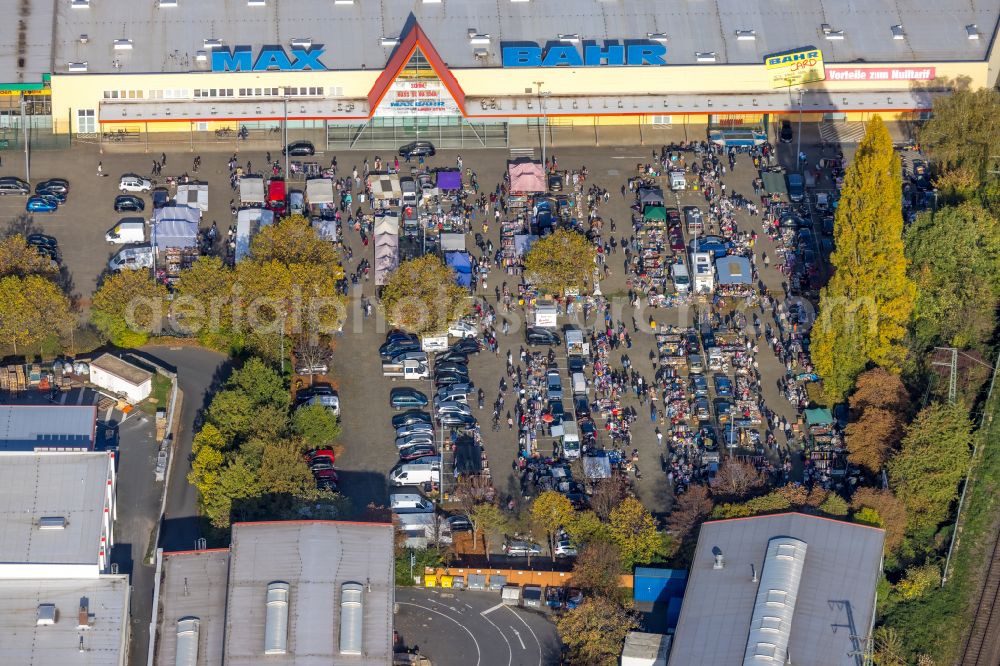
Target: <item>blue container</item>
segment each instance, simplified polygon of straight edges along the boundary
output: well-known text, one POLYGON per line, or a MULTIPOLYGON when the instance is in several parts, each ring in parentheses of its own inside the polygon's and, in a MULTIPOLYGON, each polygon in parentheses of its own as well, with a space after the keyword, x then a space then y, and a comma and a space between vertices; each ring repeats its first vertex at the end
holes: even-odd
POLYGON ((668 603, 671 598, 682 597, 686 585, 687 575, 687 570, 662 569, 646 567, 637 567, 634 573, 634 602, 668 603))

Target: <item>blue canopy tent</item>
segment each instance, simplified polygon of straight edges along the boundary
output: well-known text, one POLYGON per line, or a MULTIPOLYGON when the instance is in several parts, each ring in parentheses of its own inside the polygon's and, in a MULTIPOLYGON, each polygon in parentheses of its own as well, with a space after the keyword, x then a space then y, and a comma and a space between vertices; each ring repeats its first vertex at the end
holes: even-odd
POLYGON ((462 175, 460 171, 454 170, 442 170, 437 173, 437 187, 443 191, 456 191, 462 189, 462 175))
POLYGON ((752 281, 752 272, 749 259, 741 256, 729 255, 716 259, 716 266, 719 285, 749 285, 752 281))
POLYGON ((471 288, 472 282, 471 258, 467 252, 449 252, 445 254, 446 265, 452 269, 456 275, 456 281, 458 285, 471 288))

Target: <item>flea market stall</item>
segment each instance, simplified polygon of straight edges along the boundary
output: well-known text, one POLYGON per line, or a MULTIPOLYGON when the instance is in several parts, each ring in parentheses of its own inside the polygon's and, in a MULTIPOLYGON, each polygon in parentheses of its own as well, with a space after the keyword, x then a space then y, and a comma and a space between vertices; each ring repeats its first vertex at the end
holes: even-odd
POLYGON ((377 219, 374 230, 374 261, 375 285, 380 287, 385 285, 389 275, 398 267, 399 259, 399 229, 398 218, 394 216, 382 216, 377 219))
POLYGON ((752 274, 752 267, 749 259, 745 257, 736 255, 730 255, 716 259, 717 283, 716 292, 724 296, 737 297, 745 297, 753 293, 752 274))
POLYGON ((194 208, 204 213, 208 211, 208 184, 199 182, 191 182, 178 185, 176 194, 174 198, 176 205, 194 208))
POLYGON ((402 198, 402 192, 398 174, 381 174, 373 173, 368 176, 367 183, 367 188, 371 195, 372 199, 371 205, 375 209, 383 209, 398 206, 402 198))
POLYGON ((233 250, 234 261, 239 262, 249 254, 250 246, 253 238, 261 227, 267 226, 273 223, 274 217, 272 210, 258 208, 247 208, 238 210, 236 232, 233 250))
POLYGON ((311 216, 320 217, 327 217, 326 213, 332 215, 336 208, 334 197, 334 192, 332 180, 328 178, 311 178, 306 181, 306 196, 307 208, 311 216))
POLYGON ((240 178, 239 182, 240 202, 241 207, 263 207, 265 203, 265 186, 263 177, 247 175, 240 178))

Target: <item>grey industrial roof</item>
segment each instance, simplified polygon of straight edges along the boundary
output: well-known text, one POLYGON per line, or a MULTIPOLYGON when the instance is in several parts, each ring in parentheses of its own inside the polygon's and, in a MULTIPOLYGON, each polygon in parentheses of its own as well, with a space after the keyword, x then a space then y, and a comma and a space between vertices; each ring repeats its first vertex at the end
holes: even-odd
POLYGON ((390 524, 367 524, 325 521, 295 521, 238 524, 233 527, 225 633, 224 659, 227 666, 258 664, 263 658, 266 590, 269 583, 281 580, 290 584, 287 654, 266 656, 269 664, 341 666, 363 664, 390 664, 392 656, 393 530, 390 524), (341 655, 339 645, 341 585, 346 582, 356 582, 366 586, 363 598, 363 658, 341 655))
POLYGON ((230 554, 228 549, 192 552, 165 556, 163 563, 163 577, 160 588, 160 601, 161 605, 156 646, 156 665, 161 666, 175 666, 177 638, 176 633, 177 621, 186 617, 197 617, 200 621, 198 645, 198 664, 209 666, 221 666, 222 661, 227 585, 230 554))
POLYGON ((41 448, 64 449, 89 449, 93 447, 96 428, 97 407, 92 406, 47 405, 0 405, 0 451, 30 451, 41 448))
POLYGON ((0 453, 0 563, 97 564, 110 465, 109 453, 101 452, 82 452, 78 453, 0 453), (65 517, 65 527, 61 529, 39 529, 39 519, 45 517, 65 517))
POLYGON ((125 663, 124 644, 129 611, 129 576, 115 574, 86 579, 0 580, 0 624, 3 628, 3 639, 0 643, 0 660, 8 664, 23 666, 119 666, 125 663), (48 626, 36 626, 38 604, 55 604, 58 615, 55 624, 48 626), (84 630, 78 629, 80 606, 85 603, 92 620, 90 627, 84 630))
MULTIPOLYGON (((56 28, 44 20, 53 0, 25 0, 38 29, 30 35, 29 69, 67 72, 67 62, 88 62, 90 73, 196 71, 195 56, 207 39, 221 39, 227 46, 277 44, 288 46, 293 38, 309 38, 327 48, 322 60, 331 70, 383 69, 393 48, 381 45, 381 37, 398 37, 411 12, 450 68, 497 67, 501 64, 501 44, 522 41, 543 44, 563 34, 577 34, 581 40, 645 40, 650 33, 667 34, 667 64, 695 64, 697 52, 716 52, 721 63, 761 63, 767 54, 807 45, 822 47, 828 62, 984 61, 1000 14, 1000 6, 993 0, 941 0, 932 4, 919 0, 873 0, 863 3, 844 3, 839 0, 776 0, 667 3, 648 0, 580 0, 570 3, 559 0, 459 0, 425 3, 415 0, 357 0, 352 4, 336 4, 331 0, 263 1, 263 6, 248 6, 247 0, 176 0, 175 7, 160 7, 161 3, 124 0, 93 0, 88 8, 72 9, 70 0, 56 0, 56 28), (490 35, 490 44, 471 44, 469 30, 490 35), (843 40, 826 40, 821 25, 844 32, 843 40), (132 39, 132 50, 114 50, 115 39, 132 39), (892 25, 903 25, 905 40, 892 39, 892 25), (965 26, 976 24, 981 38, 970 41, 965 26), (737 40, 736 31, 755 31, 755 40, 737 40), (475 49, 487 49, 487 57, 476 58, 475 49), (52 38, 51 53, 43 46, 52 38)), ((0 25, 0 53, 11 53, 17 42, 17 21, 9 20, 0 25)))
POLYGON ((701 529, 674 637, 669 664, 675 666, 694 664, 740 664, 744 659, 759 583, 751 581, 754 569, 759 580, 770 538, 782 536, 799 539, 808 545, 795 605, 788 650, 792 663, 805 661, 814 666, 856 666, 859 662, 854 652, 864 648, 862 640, 868 633, 882 557, 884 530, 795 513, 705 523, 701 529), (714 569, 714 551, 720 551, 724 560, 724 569, 714 569))
POLYGON ((91 362, 91 367, 95 366, 130 383, 135 386, 137 386, 152 378, 152 373, 118 357, 106 353, 91 362))

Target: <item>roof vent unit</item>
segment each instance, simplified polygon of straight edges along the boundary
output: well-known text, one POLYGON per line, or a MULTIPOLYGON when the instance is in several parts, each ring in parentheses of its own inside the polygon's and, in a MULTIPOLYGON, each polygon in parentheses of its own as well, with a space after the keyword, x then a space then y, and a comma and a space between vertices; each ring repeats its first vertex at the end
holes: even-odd
POLYGON ((224 45, 222 39, 208 38, 203 40, 203 48, 207 50, 213 50, 218 48, 222 48, 224 45))
POLYGON ((178 6, 178 0, 158 0, 158 8, 172 8, 178 6))
POLYGON ((88 72, 88 62, 84 61, 85 62, 69 62, 67 68, 69 72, 88 72))
POLYGON ((247 6, 252 7, 261 7, 266 6, 266 0, 247 0, 247 6))
POLYGON ((293 48, 307 49, 311 49, 313 45, 313 40, 307 37, 305 38, 293 38, 290 43, 293 48))
POLYGON ((724 557, 721 551, 715 548, 713 565, 713 569, 720 570, 725 568, 725 562, 724 557))
POLYGON ((738 41, 756 41, 756 34, 755 30, 737 30, 735 34, 738 41))
POLYGON ((342 585, 341 602, 340 653, 346 655, 361 655, 363 644, 363 598, 364 588, 360 583, 349 582, 342 585))
POLYGON ((66 528, 67 522, 65 517, 59 516, 48 516, 39 518, 39 530, 62 530, 66 528))
POLYGON ((334 0, 334 5, 353 5, 355 4, 355 0, 334 0))
POLYGON ((289 597, 289 583, 281 581, 277 581, 268 584, 266 599, 265 636, 264 655, 287 654, 288 613, 289 597))
POLYGON ((86 34, 81 34, 79 37, 79 43, 81 44, 85 44, 89 43, 89 36, 86 34))
POLYGON ((713 63, 717 62, 717 52, 696 52, 696 62, 703 63, 713 63))
POLYGON ((78 611, 78 621, 77 630, 86 630, 91 628, 94 623, 94 616, 89 613, 89 602, 86 598, 82 598, 78 611))
POLYGON ((195 61, 198 63, 208 63, 209 59, 208 51, 204 50, 198 50, 195 54, 195 61))
POLYGON ((476 33, 470 28, 469 37, 470 43, 474 45, 487 45, 491 43, 491 38, 489 34, 482 34, 476 33))
POLYGON ((189 616, 178 619, 176 629, 176 665, 181 666, 197 666, 199 636, 200 630, 200 618, 189 616))
POLYGON ((75 9, 81 9, 90 7, 90 0, 71 0, 71 7, 75 9))
POLYGON ((892 25, 891 28, 892 40, 905 40, 905 33, 902 25, 892 25))
POLYGON ((36 626, 53 626, 58 620, 58 611, 55 604, 48 603, 44 603, 37 606, 36 626))
POLYGON ((422 0, 423 5, 424 4, 439 4, 443 1, 441 0, 422 0))
POLYGON ((668 36, 664 33, 647 33, 647 37, 649 40, 664 43, 668 41, 668 36))
POLYGON ((511 3, 525 3, 531 1, 529 0, 510 0, 511 3))
POLYGON ((482 48, 477 48, 473 50, 474 57, 478 60, 486 60, 489 56, 489 50, 482 48))
POLYGON ((559 34, 558 37, 559 41, 569 43, 580 43, 580 38, 578 34, 572 33, 574 34, 559 34))
POLYGON ((114 42, 114 50, 132 50, 133 46, 133 41, 130 39, 116 39, 114 42))
POLYGON ((965 27, 967 34, 967 38, 970 40, 978 40, 980 35, 977 24, 972 24, 965 27))
POLYGON ((821 29, 824 36, 827 40, 843 40, 845 35, 843 30, 833 30, 829 24, 822 24, 821 29))
POLYGON ((381 46, 386 47, 393 47, 399 44, 399 39, 395 37, 384 37, 384 36, 380 38, 380 42, 381 46))

